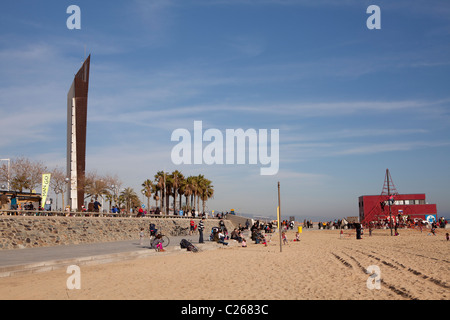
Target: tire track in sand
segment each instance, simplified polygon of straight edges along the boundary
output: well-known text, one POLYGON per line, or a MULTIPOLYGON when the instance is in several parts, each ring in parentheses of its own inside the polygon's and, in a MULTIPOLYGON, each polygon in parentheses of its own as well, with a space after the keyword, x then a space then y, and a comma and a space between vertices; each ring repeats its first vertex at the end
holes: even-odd
MULTIPOLYGON (((352 263, 346 260, 342 257, 333 252, 332 251, 332 255, 341 263, 346 267, 350 269, 360 270, 363 274, 370 275, 367 269, 363 266, 359 260, 358 260, 352 255, 344 251, 343 254, 347 255, 352 261, 356 265, 357 269, 353 267, 352 263)), ((394 285, 390 283, 387 283, 385 279, 380 278, 381 284, 382 284, 395 294, 403 298, 411 300, 420 300, 416 297, 405 288, 398 288, 394 285)))
MULTIPOLYGON (((391 260, 394 264, 377 257, 373 255, 356 249, 356 251, 367 256, 376 260, 387 266, 392 268, 396 270, 400 270, 401 269, 411 273, 416 276, 417 276, 434 284, 445 289, 450 289, 450 287, 445 281, 432 277, 412 268, 404 265, 396 260, 391 258, 391 260)), ((373 251, 370 252, 378 254, 380 254, 373 251)), ((386 259, 386 257, 383 258, 386 259)))

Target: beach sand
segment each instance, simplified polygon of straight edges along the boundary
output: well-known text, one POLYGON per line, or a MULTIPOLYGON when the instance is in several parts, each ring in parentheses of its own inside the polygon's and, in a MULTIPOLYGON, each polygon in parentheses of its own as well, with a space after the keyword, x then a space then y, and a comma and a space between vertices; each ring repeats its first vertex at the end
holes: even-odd
POLYGON ((293 242, 295 231, 288 231, 289 244, 283 245, 281 253, 277 232, 267 247, 249 242, 246 248, 235 246, 203 251, 198 253, 186 252, 175 254, 165 254, 129 261, 81 267, 81 290, 67 290, 66 282, 69 276, 64 269, 48 272, 0 279, 0 299, 53 299, 60 300, 75 299, 109 299, 231 300, 314 300, 318 299, 333 300, 349 299, 354 300, 380 300, 437 299, 448 300, 450 296, 450 242, 445 240, 445 230, 439 229, 437 236, 427 236, 428 231, 400 230, 400 236, 390 237, 390 230, 375 230, 370 238, 367 233, 358 241, 352 230, 344 230, 344 237, 340 239, 339 230, 327 230, 305 231, 300 235, 301 242, 293 242), (379 267, 381 279, 380 289, 369 288, 367 284, 369 277, 365 270, 373 265, 379 267))

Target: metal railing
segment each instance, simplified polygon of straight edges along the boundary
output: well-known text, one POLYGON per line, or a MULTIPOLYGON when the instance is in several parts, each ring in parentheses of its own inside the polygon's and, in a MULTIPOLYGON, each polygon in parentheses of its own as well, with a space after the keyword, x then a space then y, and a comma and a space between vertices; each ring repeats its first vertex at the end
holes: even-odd
MULTIPOLYGON (((78 212, 56 211, 34 210, 0 210, 0 216, 35 216, 62 217, 106 217, 129 218, 151 218, 192 219, 201 219, 201 217, 184 216, 176 215, 154 214, 147 214, 139 216, 139 213, 121 213, 99 212, 78 212)), ((218 218, 209 216, 208 219, 216 219, 218 218)))

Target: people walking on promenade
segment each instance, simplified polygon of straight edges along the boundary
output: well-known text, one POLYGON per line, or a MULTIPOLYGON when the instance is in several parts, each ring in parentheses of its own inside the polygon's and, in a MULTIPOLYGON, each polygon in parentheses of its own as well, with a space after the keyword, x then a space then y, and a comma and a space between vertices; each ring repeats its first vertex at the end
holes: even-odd
POLYGON ((202 218, 199 223, 198 225, 199 235, 199 243, 204 243, 203 235, 204 227, 204 219, 206 218, 202 218))

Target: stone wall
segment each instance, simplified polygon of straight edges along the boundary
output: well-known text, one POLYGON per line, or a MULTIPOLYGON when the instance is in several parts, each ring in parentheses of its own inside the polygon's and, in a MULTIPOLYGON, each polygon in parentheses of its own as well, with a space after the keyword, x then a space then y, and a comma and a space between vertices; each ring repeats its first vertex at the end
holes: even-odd
MULTIPOLYGON (((190 219, 159 218, 117 218, 95 217, 47 217, 25 216, 0 216, 0 250, 75 244, 116 241, 138 239, 140 229, 143 227, 147 238, 149 235, 149 224, 154 223, 161 232, 169 236, 174 236, 177 229, 189 227, 190 219)), ((215 219, 205 219, 205 236, 208 237, 213 226, 218 226, 219 220, 215 219)), ((226 226, 230 233, 234 227, 230 221, 225 220, 226 226)), ((197 225, 200 219, 194 219, 197 225)))

